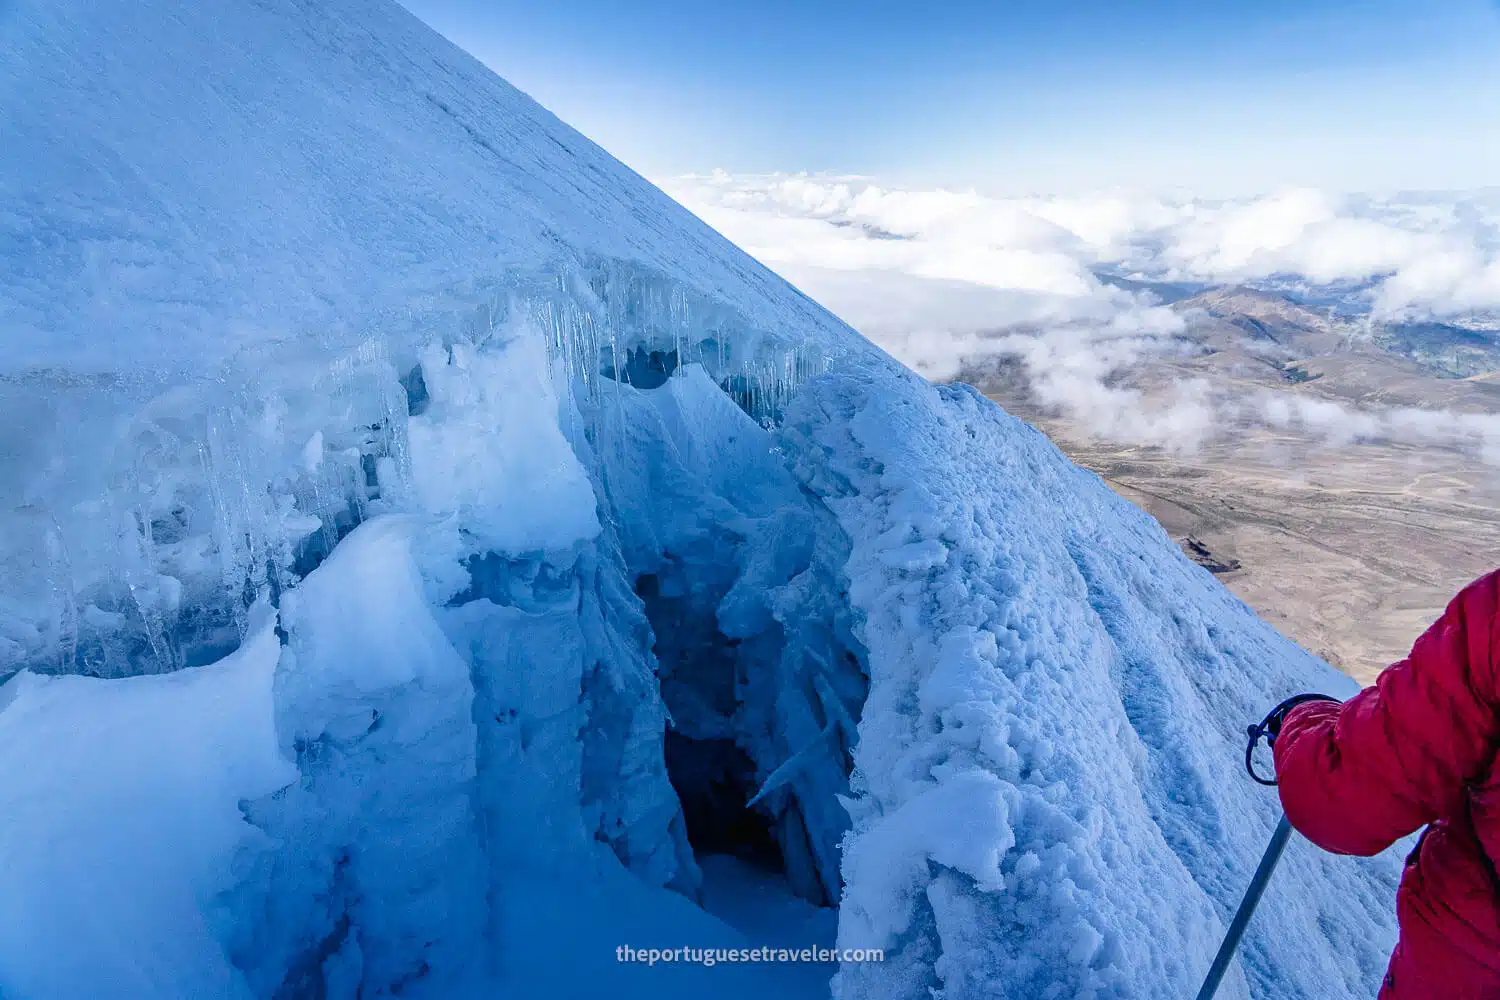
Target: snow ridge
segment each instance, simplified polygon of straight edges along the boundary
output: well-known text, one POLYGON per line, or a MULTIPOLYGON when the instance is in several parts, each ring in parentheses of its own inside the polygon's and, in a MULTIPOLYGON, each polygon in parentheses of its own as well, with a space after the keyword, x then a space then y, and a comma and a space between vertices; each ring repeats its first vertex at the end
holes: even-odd
MULTIPOLYGON (((873 367, 853 367, 812 384, 790 412, 783 436, 797 476, 836 512, 853 545, 848 571, 870 663, 871 686, 855 761, 840 940, 889 947, 885 964, 846 966, 837 981, 838 996, 1063 997, 1192 995, 1275 821, 1275 795, 1259 793, 1237 773, 1242 721, 1258 712, 1267 694, 1315 684, 1345 694, 1352 684, 1278 636, 1181 555, 1153 522, 968 387, 935 387, 873 367)), ((1363 996, 1378 977, 1393 936, 1379 901, 1394 889, 1393 864, 1351 862, 1294 850, 1283 879, 1251 931, 1245 964, 1255 995, 1363 996), (1335 970, 1314 955, 1326 933, 1326 901, 1352 892, 1363 904, 1339 922, 1358 927, 1335 970)), ((1246 995, 1237 980, 1224 995, 1246 995)))

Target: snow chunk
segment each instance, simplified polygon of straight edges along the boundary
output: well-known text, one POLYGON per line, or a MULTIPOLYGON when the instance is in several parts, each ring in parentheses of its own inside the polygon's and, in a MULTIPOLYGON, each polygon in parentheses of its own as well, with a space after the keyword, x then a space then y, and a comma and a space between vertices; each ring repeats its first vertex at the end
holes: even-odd
POLYGON ((849 884, 843 899, 840 934, 844 947, 886 948, 909 929, 915 897, 923 890, 931 862, 967 874, 980 891, 997 892, 1004 886, 999 862, 1015 841, 1009 824, 1008 788, 992 775, 978 770, 954 775, 905 801, 866 836, 852 840, 845 857, 844 872, 849 884))
POLYGON ((426 607, 420 578, 412 558, 412 538, 422 523, 412 516, 387 515, 362 524, 336 547, 328 559, 295 590, 285 595, 283 616, 293 641, 278 684, 278 706, 283 713, 280 723, 285 738, 311 740, 327 731, 344 702, 358 702, 374 693, 414 683, 453 682, 466 678, 466 670, 426 607))
POLYGON ((599 533, 595 499, 587 473, 571 449, 558 424, 558 395, 553 387, 545 340, 529 326, 512 329, 510 340, 498 349, 479 350, 459 342, 446 350, 433 344, 422 355, 422 373, 431 403, 421 415, 410 417, 409 434, 413 481, 422 507, 434 513, 462 513, 465 525, 483 545, 510 553, 563 548, 599 533))
POLYGON ((280 649, 272 613, 261 608, 252 634, 236 653, 213 665, 165 675, 108 680, 19 674, 0 690, 0 833, 0 994, 19 997, 76 998, 246 997, 250 995, 213 935, 201 907, 224 886, 236 848, 256 838, 237 806, 243 799, 263 797, 295 780, 296 772, 278 751, 272 711, 272 683, 280 649))
POLYGON ((315 473, 323 462, 325 445, 323 432, 320 428, 309 437, 302 450, 301 456, 303 469, 309 473, 315 473))
POLYGON ((260 995, 271 995, 287 980, 350 979, 357 961, 364 995, 398 992, 420 980, 443 982, 481 954, 486 917, 482 851, 474 800, 476 739, 468 668, 432 616, 411 546, 424 520, 412 515, 385 515, 359 525, 284 601, 288 641, 274 685, 277 729, 284 748, 295 754, 302 780, 282 795, 248 804, 249 817, 275 840, 276 850, 244 856, 239 867, 252 875, 225 900, 224 925, 235 957, 260 995))
POLYGON ((947 560, 949 552, 948 548, 936 540, 926 540, 905 545, 884 551, 880 556, 881 562, 889 568, 903 570, 909 572, 920 572, 942 566, 947 560))

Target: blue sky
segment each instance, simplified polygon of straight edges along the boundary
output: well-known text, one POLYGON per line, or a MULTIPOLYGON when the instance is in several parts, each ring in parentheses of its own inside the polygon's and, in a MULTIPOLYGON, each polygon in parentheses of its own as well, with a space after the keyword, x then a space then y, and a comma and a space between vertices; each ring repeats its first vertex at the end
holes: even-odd
POLYGON ((781 0, 734 4, 669 0, 526 2, 499 0, 404 0, 415 13, 632 166, 651 177, 713 170, 854 173, 912 185, 965 185, 996 193, 1070 193, 1101 188, 1184 189, 1206 195, 1255 193, 1293 183, 1346 191, 1464 188, 1500 184, 1500 4, 1493 0, 1262 0, 1255 2, 1056 0, 837 3, 781 0))

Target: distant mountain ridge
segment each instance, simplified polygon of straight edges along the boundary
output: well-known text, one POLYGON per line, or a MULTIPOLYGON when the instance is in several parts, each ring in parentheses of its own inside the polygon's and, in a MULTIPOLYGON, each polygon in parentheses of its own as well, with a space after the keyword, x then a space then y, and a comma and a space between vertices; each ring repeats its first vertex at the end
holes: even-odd
POLYGON ((1500 370, 1500 321, 1491 325, 1487 319, 1477 316, 1464 325, 1455 322, 1375 319, 1368 314, 1356 316, 1332 306, 1316 307, 1284 292, 1243 285, 1218 286, 1169 303, 1192 323, 1196 311, 1231 325, 1253 341, 1268 341, 1285 350, 1293 358, 1347 355, 1386 357, 1415 364, 1422 372, 1442 379, 1469 378, 1500 370))

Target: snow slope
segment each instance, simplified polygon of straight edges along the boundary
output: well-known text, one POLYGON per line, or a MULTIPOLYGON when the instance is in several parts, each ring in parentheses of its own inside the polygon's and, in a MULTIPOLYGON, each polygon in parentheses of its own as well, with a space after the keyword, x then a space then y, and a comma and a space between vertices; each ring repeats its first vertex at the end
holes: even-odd
MULTIPOLYGON (((919 380, 391 2, 18 0, 0 8, 0 680, 0 994, 8 998, 698 995, 1131 998, 1192 995, 1275 821, 1275 799, 1240 774, 1241 727, 1289 692, 1350 684, 1253 617, 1139 511, 975 393, 919 380), (883 949, 886 960, 817 967, 619 963, 614 949, 826 944, 835 908, 840 947, 883 949)), ((1373 994, 1391 942, 1395 860, 1330 859, 1299 843, 1291 848, 1223 996, 1353 998, 1373 994)))
POLYGON ((322 345, 351 346, 372 330, 398 331, 443 305, 465 310, 519 271, 551 276, 564 264, 594 258, 633 262, 687 283, 767 330, 782 326, 793 339, 843 337, 832 319, 633 173, 392 3, 233 3, 212 8, 174 0, 136 3, 18 0, 0 12, 6 58, 0 66, 0 108, 7 138, 0 151, 4 213, 0 259, 0 323, 30 335, 10 343, 3 364, 11 370, 61 364, 85 370, 194 369, 266 341, 314 337, 322 345))

